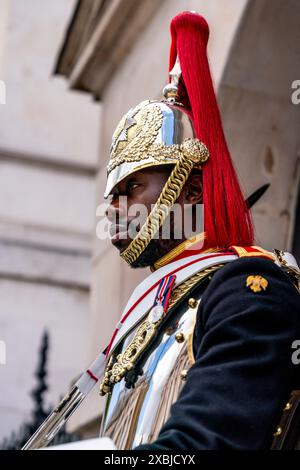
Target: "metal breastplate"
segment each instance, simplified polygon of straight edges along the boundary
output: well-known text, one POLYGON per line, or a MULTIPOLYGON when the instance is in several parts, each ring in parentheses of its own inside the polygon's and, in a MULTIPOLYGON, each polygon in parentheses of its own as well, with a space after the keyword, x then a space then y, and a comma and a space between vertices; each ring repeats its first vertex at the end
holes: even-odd
MULTIPOLYGON (((163 331, 159 341, 147 356, 143 366, 143 374, 139 376, 133 388, 127 388, 124 379, 115 384, 111 394, 107 399, 101 432, 101 436, 110 437, 118 449, 131 449, 141 444, 149 443, 156 439, 163 425, 169 417, 171 405, 176 401, 183 386, 188 370, 194 362, 192 342, 197 310, 199 303, 196 299, 188 299, 182 304, 174 318, 163 331)), ((122 353, 131 341, 138 326, 124 340, 120 352, 122 353)))

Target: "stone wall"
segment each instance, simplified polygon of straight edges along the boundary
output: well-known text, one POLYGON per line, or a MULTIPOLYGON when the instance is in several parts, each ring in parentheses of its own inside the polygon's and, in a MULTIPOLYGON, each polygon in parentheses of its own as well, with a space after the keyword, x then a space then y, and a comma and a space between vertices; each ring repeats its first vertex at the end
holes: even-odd
POLYGON ((58 48, 63 38, 65 27, 76 2, 68 0, 56 0, 49 2, 13 0, 0 3, 0 80, 5 81, 7 93, 5 105, 0 105, 0 340, 6 343, 6 365, 0 365, 0 440, 18 428, 22 421, 29 418, 33 402, 29 394, 34 386, 33 374, 38 362, 38 351, 43 331, 48 328, 50 339, 47 404, 55 405, 61 395, 66 392, 71 382, 85 367, 90 356, 88 328, 89 320, 90 270, 94 217, 99 119, 99 106, 88 95, 77 92, 68 93, 65 79, 53 76, 53 68, 58 48))

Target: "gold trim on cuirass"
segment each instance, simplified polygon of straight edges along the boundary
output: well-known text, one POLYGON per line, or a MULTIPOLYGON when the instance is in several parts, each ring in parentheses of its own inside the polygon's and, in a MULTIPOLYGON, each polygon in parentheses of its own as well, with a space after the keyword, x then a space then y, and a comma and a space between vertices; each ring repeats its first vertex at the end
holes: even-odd
MULTIPOLYGON (((200 300, 195 298, 193 303, 186 299, 180 308, 182 312, 164 331, 159 342, 149 355, 143 366, 143 373, 137 380, 134 388, 127 389, 124 379, 115 384, 111 394, 108 398, 102 426, 101 435, 110 437, 118 449, 131 449, 139 445, 154 441, 157 437, 161 428, 170 415, 171 405, 176 402, 187 378, 188 372, 195 360, 193 354, 192 342, 197 312, 200 300)), ((125 339, 120 353, 124 352, 132 340, 138 327, 125 339)))

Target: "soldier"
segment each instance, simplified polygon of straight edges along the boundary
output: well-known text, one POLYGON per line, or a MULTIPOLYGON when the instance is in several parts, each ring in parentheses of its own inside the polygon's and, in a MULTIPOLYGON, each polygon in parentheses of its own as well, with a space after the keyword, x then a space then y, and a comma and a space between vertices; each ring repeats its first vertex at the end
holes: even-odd
POLYGON ((163 101, 145 101, 129 111, 122 119, 113 136, 105 196, 111 197, 107 215, 112 224, 112 242, 124 260, 133 267, 151 267, 152 272, 134 291, 127 304, 106 351, 107 360, 106 371, 101 384, 101 394, 109 396, 103 419, 101 435, 111 438, 118 449, 181 450, 200 449, 253 449, 294 447, 296 438, 290 439, 291 429, 279 423, 281 416, 288 422, 299 403, 297 368, 292 359, 294 341, 300 339, 299 272, 295 259, 289 254, 276 250, 272 253, 253 245, 253 230, 249 209, 242 195, 226 143, 209 69, 206 52, 209 30, 204 18, 193 12, 184 12, 173 19, 171 24, 170 83, 165 87, 163 101), (204 229, 193 237, 175 237, 176 228, 188 224, 182 216, 168 214, 175 202, 195 225, 199 204, 204 204, 204 229), (149 214, 143 223, 136 224, 136 215, 130 214, 134 204, 144 204, 149 214), (167 220, 171 228, 169 240, 162 237, 167 220))
POLYGON ((275 249, 273 253, 253 245, 253 229, 249 209, 255 198, 244 201, 227 147, 209 69, 206 52, 209 30, 205 19, 194 12, 185 12, 175 17, 171 24, 170 83, 165 87, 163 101, 145 101, 129 111, 121 120, 113 136, 105 197, 111 198, 107 216, 111 223, 111 239, 123 259, 133 268, 149 266, 152 272, 132 293, 104 354, 100 354, 22 449, 37 449, 47 445, 101 377, 100 393, 108 396, 100 433, 103 438, 64 446, 69 449, 76 448, 155 450, 300 449, 300 407, 299 352, 300 336, 299 269, 293 255, 275 249))

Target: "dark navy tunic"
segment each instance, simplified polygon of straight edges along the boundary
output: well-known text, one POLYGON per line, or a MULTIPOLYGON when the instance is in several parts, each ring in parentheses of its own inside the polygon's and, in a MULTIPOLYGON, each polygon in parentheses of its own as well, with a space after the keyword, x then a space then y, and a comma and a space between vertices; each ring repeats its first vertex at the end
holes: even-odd
POLYGON ((241 258, 226 265, 215 274, 203 294, 198 310, 193 343, 195 362, 188 373, 186 382, 176 403, 172 406, 170 417, 162 428, 157 440, 151 444, 139 446, 135 449, 162 450, 212 450, 265 449, 270 447, 273 434, 291 390, 299 387, 300 366, 292 363, 292 343, 296 340, 300 340, 300 312, 299 293, 288 275, 272 261, 259 258, 241 258), (250 275, 263 277, 267 282, 267 287, 256 292, 246 284, 250 275))

